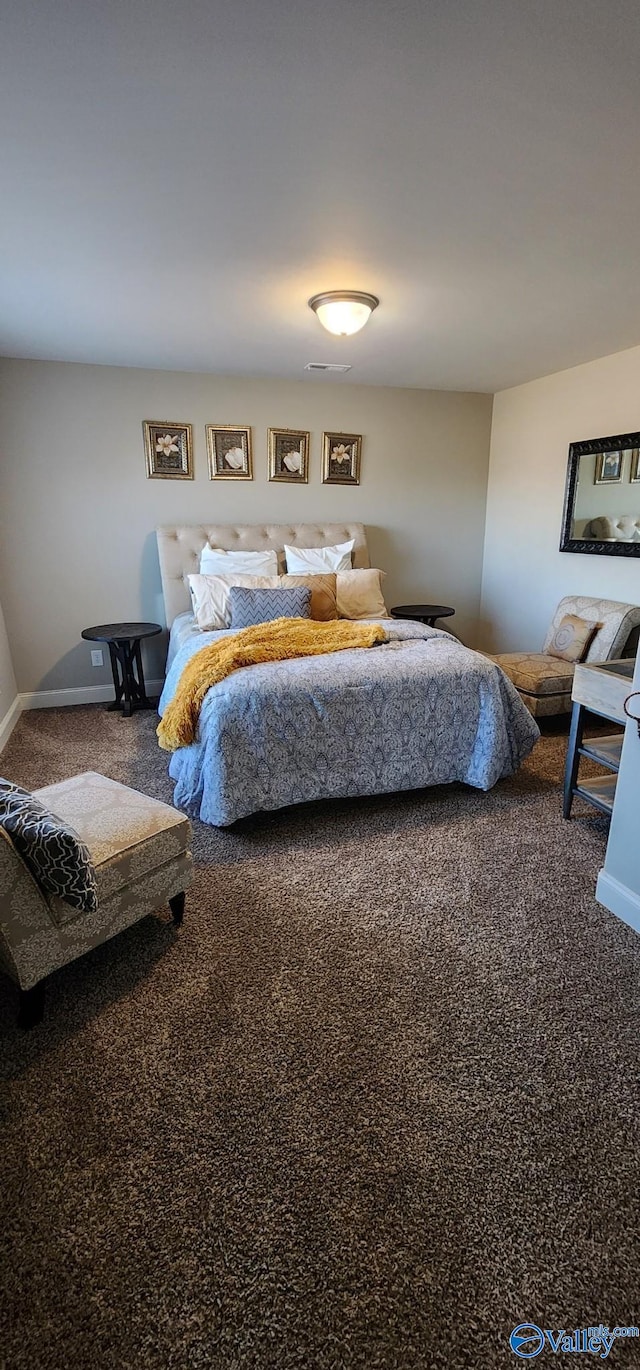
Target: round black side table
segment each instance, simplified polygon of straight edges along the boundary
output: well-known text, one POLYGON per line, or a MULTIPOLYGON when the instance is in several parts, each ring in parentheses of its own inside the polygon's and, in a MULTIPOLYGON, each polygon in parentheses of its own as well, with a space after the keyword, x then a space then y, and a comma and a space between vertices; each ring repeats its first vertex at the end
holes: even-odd
POLYGON ((416 604, 396 606, 390 609, 390 613, 393 618, 415 620, 433 628, 436 619, 453 616, 455 612, 454 608, 448 605, 424 604, 416 604))
POLYGON ((134 709, 150 708, 154 707, 146 695, 141 654, 141 640, 158 634, 163 630, 160 624, 140 622, 123 622, 88 627, 81 632, 82 639, 108 643, 115 691, 115 701, 108 706, 109 711, 122 710, 123 716, 130 717, 134 709))

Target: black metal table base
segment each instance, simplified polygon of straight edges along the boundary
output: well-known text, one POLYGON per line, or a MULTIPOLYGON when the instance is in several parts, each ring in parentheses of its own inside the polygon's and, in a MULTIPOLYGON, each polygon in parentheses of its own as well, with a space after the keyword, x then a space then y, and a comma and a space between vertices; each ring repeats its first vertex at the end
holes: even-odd
POLYGON ((115 700, 108 705, 107 711, 121 710, 125 717, 130 717, 134 709, 150 709, 154 707, 146 694, 141 653, 140 639, 121 639, 109 642, 109 648, 115 693, 115 700))

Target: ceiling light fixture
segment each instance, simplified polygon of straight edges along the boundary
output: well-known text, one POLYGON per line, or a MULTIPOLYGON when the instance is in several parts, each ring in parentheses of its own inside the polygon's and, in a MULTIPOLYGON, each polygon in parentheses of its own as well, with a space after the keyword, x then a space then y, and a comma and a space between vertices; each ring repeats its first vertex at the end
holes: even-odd
POLYGON ((372 312, 379 305, 379 298, 369 293, 354 291, 331 291, 317 294, 308 301, 309 306, 316 314, 325 329, 335 335, 342 336, 352 335, 361 329, 367 322, 372 312))

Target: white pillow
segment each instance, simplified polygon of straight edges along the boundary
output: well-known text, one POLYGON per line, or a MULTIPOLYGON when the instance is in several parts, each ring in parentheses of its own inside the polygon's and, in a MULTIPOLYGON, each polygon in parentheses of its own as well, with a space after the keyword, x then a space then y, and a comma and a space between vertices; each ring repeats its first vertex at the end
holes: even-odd
POLYGON ((256 576, 274 576, 278 574, 277 552, 273 550, 263 551, 226 551, 211 547, 207 544, 202 551, 200 561, 200 575, 225 575, 233 573, 256 576))
POLYGON ((336 577, 337 587, 336 599, 339 617, 351 619, 389 617, 381 589, 381 580, 385 573, 377 569, 358 569, 345 572, 338 572, 336 577))
POLYGON ((352 560, 351 554, 354 546, 354 539, 345 543, 327 547, 307 549, 285 545, 284 549, 286 558, 287 573, 299 575, 323 573, 334 573, 351 570, 352 560))
POLYGON ((218 630, 230 627, 231 618, 229 600, 229 591, 232 586, 244 586, 248 588, 258 588, 271 589, 279 587, 280 581, 279 576, 256 576, 231 573, 227 575, 214 575, 188 574, 187 579, 197 627, 202 630, 218 630))

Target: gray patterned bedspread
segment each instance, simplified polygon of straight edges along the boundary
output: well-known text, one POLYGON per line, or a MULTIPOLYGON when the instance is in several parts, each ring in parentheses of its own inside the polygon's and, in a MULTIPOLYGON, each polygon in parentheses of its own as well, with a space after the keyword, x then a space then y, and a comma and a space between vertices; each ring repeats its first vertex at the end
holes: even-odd
MULTIPOLYGON (((538 728, 512 684, 498 667, 445 632, 406 621, 384 621, 390 641, 379 646, 243 668, 209 690, 201 711, 198 740, 172 754, 169 771, 175 783, 174 803, 213 826, 224 826, 252 813, 321 798, 377 794, 459 781, 484 790, 515 771, 540 736, 538 728)), ((194 652, 227 633, 211 632, 189 639, 178 649, 168 673, 159 706, 160 715, 174 695, 182 669, 194 652)))

